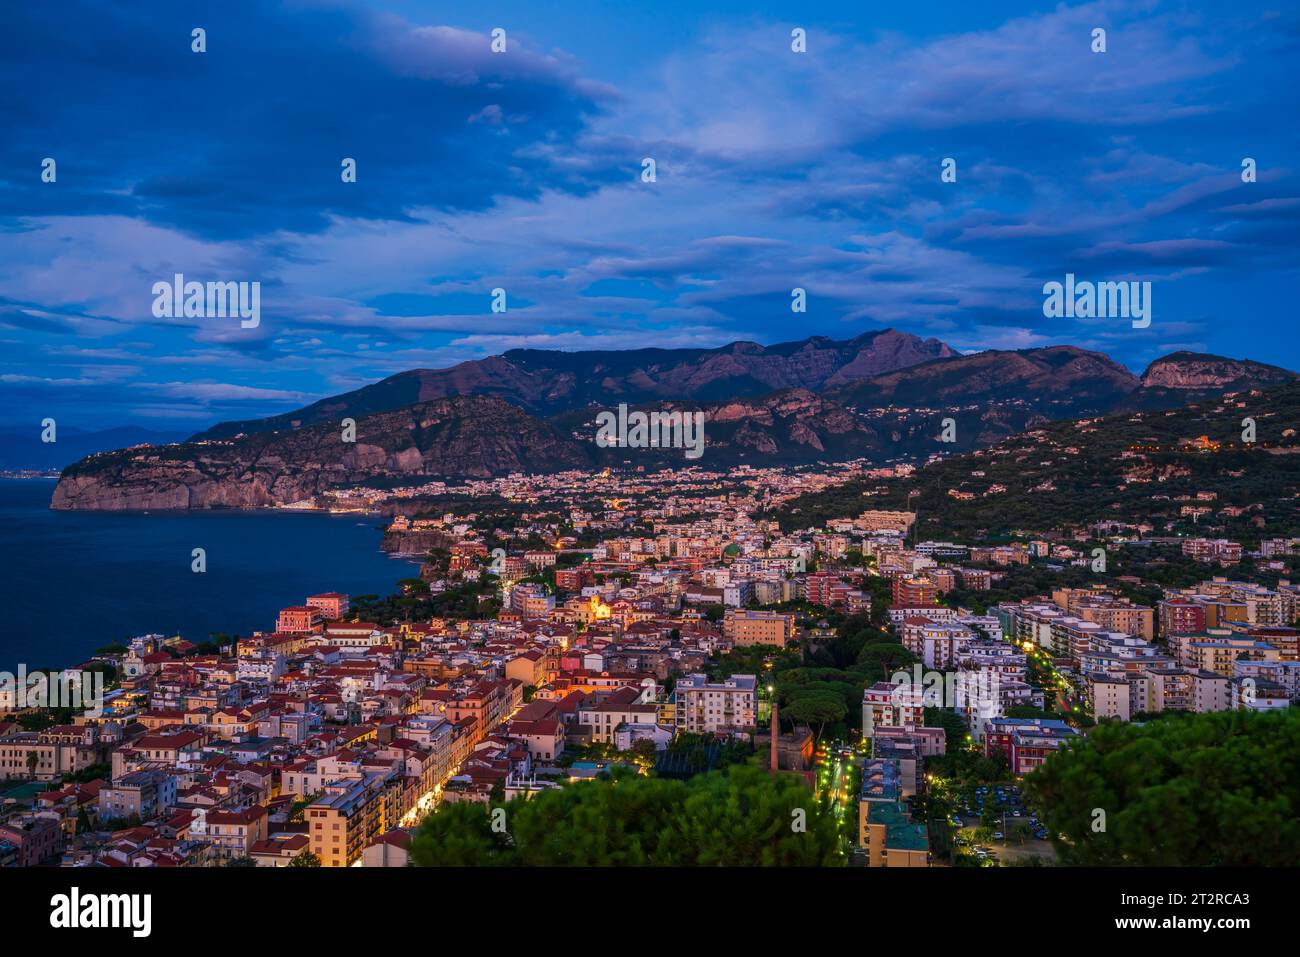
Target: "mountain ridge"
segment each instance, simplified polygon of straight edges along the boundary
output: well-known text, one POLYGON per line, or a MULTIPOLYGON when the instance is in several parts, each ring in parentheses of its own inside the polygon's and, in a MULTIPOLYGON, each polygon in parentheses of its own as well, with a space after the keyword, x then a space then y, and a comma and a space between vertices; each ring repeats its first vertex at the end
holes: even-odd
POLYGON ((1209 354, 1180 350, 1152 361, 1140 377, 1144 387, 1183 388, 1231 388, 1237 386, 1256 387, 1262 382, 1281 385, 1300 378, 1296 373, 1278 366, 1245 359, 1235 359, 1209 354))
POLYGON ((940 356, 865 378, 856 378, 866 363, 895 364, 897 348, 914 358, 917 339, 873 334, 842 342, 816 337, 770 348, 739 342, 720 350, 686 350, 693 359, 683 364, 681 350, 632 350, 630 355, 515 350, 513 359, 457 367, 471 385, 495 392, 419 399, 426 381, 406 373, 381 381, 381 392, 358 391, 322 400, 297 413, 260 420, 252 431, 218 438, 202 432, 185 443, 97 454, 64 469, 51 507, 97 509, 263 507, 313 499, 332 487, 376 480, 482 479, 517 472, 548 472, 641 465, 663 467, 697 463, 674 448, 599 447, 595 441, 595 413, 622 405, 649 412, 701 412, 706 423, 703 467, 802 465, 859 459, 878 461, 922 458, 936 451, 958 453, 985 447, 1046 422, 1185 405, 1215 391, 1212 382, 1297 382, 1300 377, 1275 366, 1190 353, 1175 353, 1148 366, 1152 386, 1104 354, 1066 345, 940 356), (563 412, 546 415, 547 400, 529 408, 505 398, 520 376, 534 380, 581 368, 626 384, 626 389, 587 392, 564 387, 563 412), (775 352, 779 361, 763 373, 817 378, 825 388, 788 387, 751 396, 753 366, 729 366, 737 355, 768 359, 775 352), (636 401, 636 395, 671 387, 694 395, 636 401), (716 383, 738 385, 739 395, 706 399, 716 383), (343 440, 342 419, 356 419, 356 443, 343 440), (948 418, 955 424, 955 442, 939 444, 948 418), (645 371, 653 388, 635 382, 628 370, 645 371), (415 395, 417 400, 393 409, 381 407, 415 395), (572 404, 578 398, 597 396, 603 401, 572 404), (509 377, 504 381, 492 377, 498 367, 509 377))
POLYGON ((854 515, 866 508, 915 508, 921 516, 918 537, 1012 535, 1017 530, 1039 531, 1108 520, 1135 525, 1149 521, 1158 534, 1230 535, 1242 539, 1300 534, 1300 383, 1299 379, 1265 389, 1244 390, 1171 410, 1118 412, 1110 416, 1044 423, 970 452, 935 460, 881 494, 877 480, 853 480, 785 502, 776 516, 782 528, 815 527, 831 519, 854 515), (1254 417, 1258 429, 1255 442, 1242 442, 1242 419, 1254 417), (1213 515, 1186 514, 1184 505, 1213 515), (1216 493, 1209 501, 1197 497, 1206 490, 1216 493))
POLYGON ((593 404, 674 400, 715 401, 761 395, 789 388, 821 388, 834 378, 836 383, 895 369, 927 359, 957 354, 938 339, 925 339, 891 329, 869 331, 846 341, 818 337, 766 346, 740 340, 714 349, 657 349, 573 351, 519 349, 442 369, 410 369, 342 395, 328 397, 298 410, 262 419, 224 422, 196 434, 193 439, 227 438, 242 432, 275 430, 385 411, 422 401, 466 394, 495 395, 543 418, 593 404))
POLYGON ((1065 344, 1020 350, 991 350, 921 363, 906 370, 884 374, 830 391, 831 396, 856 407, 926 403, 959 405, 974 402, 1022 402, 1053 419, 1096 413, 1108 409, 1141 385, 1134 373, 1105 355, 1065 344))

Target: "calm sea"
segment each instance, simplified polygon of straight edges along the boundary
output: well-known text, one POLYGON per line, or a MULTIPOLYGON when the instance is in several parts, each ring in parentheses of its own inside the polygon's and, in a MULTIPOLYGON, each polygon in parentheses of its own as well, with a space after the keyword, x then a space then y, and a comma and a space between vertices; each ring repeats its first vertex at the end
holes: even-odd
POLYGON ((398 579, 412 575, 413 565, 380 552, 379 517, 286 512, 136 513, 53 512, 48 507, 54 480, 0 480, 0 671, 14 672, 20 662, 30 669, 74 666, 101 646, 144 633, 178 634, 198 642, 217 632, 246 635, 255 630, 272 631, 279 608, 302 603, 309 594, 327 591, 390 594, 398 579), (193 548, 205 548, 207 569, 202 575, 191 571, 193 548))

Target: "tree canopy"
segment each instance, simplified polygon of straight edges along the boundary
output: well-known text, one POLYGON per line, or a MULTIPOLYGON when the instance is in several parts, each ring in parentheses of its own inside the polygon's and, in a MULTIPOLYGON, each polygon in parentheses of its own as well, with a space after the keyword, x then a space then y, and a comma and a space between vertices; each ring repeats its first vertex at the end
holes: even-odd
POLYGON ((1292 866, 1300 864, 1300 710, 1260 714, 1241 711, 1166 716, 1144 725, 1103 722, 1083 740, 1057 753, 1027 779, 1027 790, 1056 840, 1063 862, 1086 865, 1207 866, 1267 865, 1292 866))
POLYGON ((830 866, 843 864, 833 814, 817 801, 801 778, 787 775, 770 776, 752 765, 738 765, 683 781, 629 775, 604 781, 581 782, 487 809, 476 803, 445 804, 424 820, 412 843, 411 860, 417 866, 830 866))

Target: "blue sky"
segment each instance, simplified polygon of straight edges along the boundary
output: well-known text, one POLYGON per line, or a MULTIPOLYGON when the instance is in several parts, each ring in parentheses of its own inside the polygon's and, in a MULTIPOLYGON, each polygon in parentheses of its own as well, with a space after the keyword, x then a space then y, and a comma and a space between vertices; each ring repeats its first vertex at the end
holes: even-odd
POLYGON ((1135 369, 1177 348, 1244 356, 1300 369, 1293 311, 1300 205, 1297 171, 1300 17, 1292 4, 1143 2, 860 4, 684 3, 176 2, 26 4, 7 13, 0 59, 0 424, 36 425, 45 415, 87 429, 128 423, 193 431, 220 419, 277 413, 412 367, 439 367, 524 346, 567 349, 772 343, 818 334, 842 338, 891 325, 968 351, 1070 343, 1104 351, 1135 369), (1151 280, 1154 321, 1044 319, 1042 285, 1069 272, 1087 280, 1151 280), (262 322, 255 330, 223 318, 154 318, 152 284, 180 272, 189 279, 261 282, 262 322), (788 310, 793 286, 809 290, 806 316, 788 310), (506 288, 510 310, 490 312, 492 288, 506 288), (358 182, 340 181, 341 158, 357 159, 358 182), (792 28, 807 29, 807 54, 790 51, 792 28), (957 183, 940 182, 942 158, 957 159, 957 183), (207 53, 190 52, 190 30, 207 30, 207 53), (656 159, 657 183, 640 182, 642 157, 656 159), (1258 161, 1258 182, 1241 182, 1242 157, 1258 161), (507 53, 490 52, 492 28, 507 30, 507 53), (1107 29, 1107 53, 1090 52, 1093 28, 1107 29), (57 159, 57 183, 41 182, 42 158, 57 159))

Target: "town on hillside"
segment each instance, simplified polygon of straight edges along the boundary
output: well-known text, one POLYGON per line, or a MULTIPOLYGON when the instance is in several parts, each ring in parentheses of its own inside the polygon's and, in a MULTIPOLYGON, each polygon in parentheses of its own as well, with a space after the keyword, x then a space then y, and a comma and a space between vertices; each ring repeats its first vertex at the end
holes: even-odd
MULTIPOLYGON (((14 684, 0 696, 0 866, 129 867, 393 867, 502 861, 547 864, 554 844, 584 863, 628 863, 624 848, 591 849, 559 822, 616 787, 640 787, 689 809, 688 795, 715 787, 746 798, 771 795, 785 833, 761 863, 899 867, 1096 863, 1137 853, 1113 840, 1069 777, 1097 756, 1180 731, 1188 721, 1273 721, 1300 696, 1300 581, 1291 582, 1300 537, 1226 536, 1271 503, 1224 504, 1213 489, 1152 493, 1140 515, 1071 517, 1049 526, 944 536, 919 508, 880 507, 922 475, 912 464, 706 469, 527 475, 436 488, 342 491, 332 505, 420 504, 395 510, 385 541, 420 553, 421 569, 386 595, 292 594, 264 631, 205 639, 149 634, 103 649, 65 674, 103 674, 104 700, 84 709, 28 707, 14 684), (501 808, 506 844, 473 823, 501 808), (826 498, 852 504, 824 520, 815 505, 826 498), (428 496, 452 503, 448 510, 427 509, 428 496), (559 829, 543 847, 538 828, 559 829)), ((670 863, 754 863, 733 846, 708 847, 665 838, 649 852, 670 863)), ((999 495, 989 483, 939 491, 958 508, 964 495, 999 495)), ((1265 733, 1264 725, 1220 725, 1224 734, 1265 733)), ((773 822, 756 815, 744 825, 769 834, 773 822)), ((978 457, 961 466, 979 484, 978 457)))

